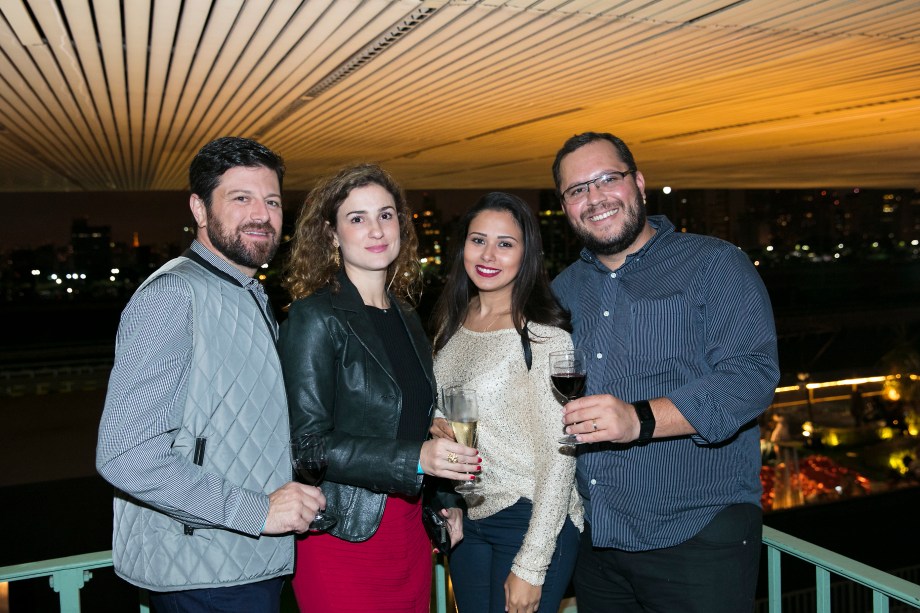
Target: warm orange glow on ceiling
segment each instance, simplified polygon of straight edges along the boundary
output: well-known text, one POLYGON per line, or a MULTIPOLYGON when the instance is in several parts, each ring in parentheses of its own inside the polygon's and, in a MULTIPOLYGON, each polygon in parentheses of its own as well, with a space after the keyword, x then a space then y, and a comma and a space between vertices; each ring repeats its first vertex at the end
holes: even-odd
POLYGON ((353 160, 383 162, 408 189, 551 187, 551 157, 568 136, 586 130, 610 131, 630 142, 650 188, 859 186, 864 187, 920 187, 920 14, 915 3, 874 0, 752 0, 502 1, 277 1, 135 0, 124 2, 7 0, 0 7, 0 190, 184 190, 189 159, 204 142, 222 134, 255 136, 284 155, 290 171, 287 188, 307 189, 316 177, 353 160))

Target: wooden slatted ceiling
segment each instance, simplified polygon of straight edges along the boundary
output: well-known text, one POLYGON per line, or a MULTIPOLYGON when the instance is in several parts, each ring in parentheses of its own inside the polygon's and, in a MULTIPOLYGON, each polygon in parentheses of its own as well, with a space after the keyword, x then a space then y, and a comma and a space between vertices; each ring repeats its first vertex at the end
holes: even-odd
POLYGON ((503 188, 550 187, 550 159, 565 138, 586 129, 610 130, 630 141, 651 186, 668 183, 677 187, 803 187, 807 186, 920 187, 920 5, 914 0, 437 0, 1 0, 0 5, 0 191, 59 190, 182 190, 190 157, 205 141, 222 134, 252 135, 280 151, 288 161, 288 188, 305 189, 319 176, 353 160, 380 160, 409 188, 503 188))

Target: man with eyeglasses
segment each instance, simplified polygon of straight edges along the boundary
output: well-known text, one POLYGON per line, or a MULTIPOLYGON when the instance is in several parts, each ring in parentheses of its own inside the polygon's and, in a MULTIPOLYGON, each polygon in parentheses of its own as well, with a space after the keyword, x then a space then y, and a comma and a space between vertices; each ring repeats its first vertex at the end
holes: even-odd
POLYGON ((557 153, 553 167, 555 185, 571 227, 585 245, 578 260, 554 279, 553 290, 572 315, 574 344, 588 353, 587 395, 565 405, 565 430, 587 445, 578 447, 577 479, 587 518, 574 579, 579 612, 677 612, 736 613, 752 610, 760 555, 762 525, 758 418, 770 403, 779 377, 775 329, 768 294, 756 270, 741 249, 716 238, 677 232, 667 217, 646 215, 645 182, 626 143, 611 134, 588 132, 571 137, 557 153))

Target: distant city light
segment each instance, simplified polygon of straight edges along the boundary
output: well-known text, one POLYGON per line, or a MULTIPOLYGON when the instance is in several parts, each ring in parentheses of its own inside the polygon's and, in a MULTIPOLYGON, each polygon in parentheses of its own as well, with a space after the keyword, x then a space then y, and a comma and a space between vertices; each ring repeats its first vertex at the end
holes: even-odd
POLYGON ((109 277, 109 280, 113 282, 116 281, 116 277, 114 275, 109 277))
POLYGON ((665 195, 670 194, 672 190, 670 186, 664 186, 662 190, 665 195))
POLYGON ((262 265, 261 268, 266 269, 270 266, 268 265, 270 264, 266 263, 262 265))
POLYGON ((59 285, 62 284, 62 280, 59 278, 55 278, 55 283, 59 285))
POLYGON ((772 245, 768 245, 766 248, 766 251, 770 252, 774 251, 774 247, 772 245))
POLYGON ((871 244, 872 248, 877 248, 879 247, 879 243, 878 242, 874 242, 871 244))
POLYGON ((837 246, 838 249, 842 249, 844 248, 844 244, 843 243, 839 243, 837 246))
POLYGON ((69 287, 66 290, 68 294, 69 294, 73 293, 73 289, 69 287))
POLYGON ((839 259, 840 257, 840 253, 835 253, 834 256, 835 259, 839 259))
POLYGON ((919 241, 916 239, 915 239, 911 241, 911 245, 914 246, 916 246, 920 245, 920 241, 919 241))
POLYGON ((85 280, 86 278, 86 274, 82 274, 82 272, 79 277, 81 280, 85 280))
POLYGON ((112 268, 110 272, 114 275, 117 274, 119 274, 120 270, 117 268, 112 268))
POLYGON ((53 273, 50 277, 51 280, 58 280, 58 276, 57 275, 53 273))
POLYGON ((30 271, 33 276, 38 276, 41 274, 39 269, 34 269, 30 271))

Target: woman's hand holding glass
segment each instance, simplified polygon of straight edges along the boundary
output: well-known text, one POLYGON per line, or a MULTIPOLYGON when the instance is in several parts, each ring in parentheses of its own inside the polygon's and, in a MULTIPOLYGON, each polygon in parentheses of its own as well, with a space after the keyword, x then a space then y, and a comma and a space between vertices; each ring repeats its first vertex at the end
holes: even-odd
POLYGON ((433 438, 424 442, 421 449, 420 462, 422 469, 425 474, 452 480, 468 481, 474 479, 473 475, 481 469, 481 460, 476 449, 462 445, 452 439, 444 438, 433 438))

